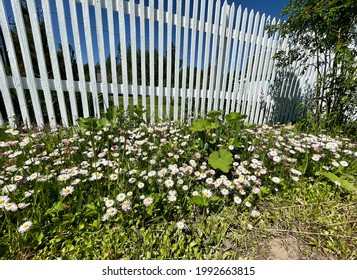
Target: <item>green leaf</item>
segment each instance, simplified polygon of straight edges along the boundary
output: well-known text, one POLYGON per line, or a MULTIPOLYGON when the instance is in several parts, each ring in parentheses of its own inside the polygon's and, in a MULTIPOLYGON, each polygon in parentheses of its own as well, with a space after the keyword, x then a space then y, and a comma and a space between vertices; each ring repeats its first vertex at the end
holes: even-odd
POLYGON ((212 152, 209 157, 208 162, 212 168, 213 167, 214 169, 218 169, 222 171, 223 172, 228 173, 229 171, 230 165, 231 165, 233 161, 233 157, 231 153, 227 150, 225 149, 221 149, 218 151, 212 152))
POLYGON ((192 123, 192 124, 190 128, 193 131, 204 131, 209 129, 212 128, 212 123, 204 119, 200 118, 196 120, 192 123))
POLYGON ((189 200, 189 201, 198 206, 203 206, 207 207, 208 205, 207 201, 202 197, 200 196, 193 196, 195 197, 191 197, 189 200))
POLYGON ((343 188, 348 191, 357 191, 357 187, 352 184, 346 180, 340 178, 334 174, 329 172, 319 172, 319 174, 327 178, 332 182, 339 185, 343 188))
POLYGON ((233 113, 227 114, 225 118, 227 122, 232 123, 236 122, 237 121, 245 119, 247 116, 248 115, 243 115, 236 112, 231 112, 233 113))

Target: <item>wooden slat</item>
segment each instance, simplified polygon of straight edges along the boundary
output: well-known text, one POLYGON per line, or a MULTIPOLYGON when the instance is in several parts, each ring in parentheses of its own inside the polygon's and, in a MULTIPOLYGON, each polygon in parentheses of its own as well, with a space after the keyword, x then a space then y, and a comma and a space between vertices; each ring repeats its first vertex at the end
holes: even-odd
POLYGON ((100 112, 98 95, 98 91, 96 81, 95 65, 94 61, 93 44, 91 31, 91 27, 88 0, 83 0, 82 4, 83 16, 85 36, 86 47, 87 51, 88 64, 89 68, 90 82, 93 102, 94 112, 94 116, 98 118, 101 116, 100 112))
POLYGON ((82 49, 80 38, 78 23, 78 19, 75 1, 69 1, 71 18, 72 30, 74 39, 74 43, 76 54, 77 67, 78 71, 81 99, 83 114, 85 118, 89 117, 88 98, 87 99, 86 84, 84 70, 83 68, 82 49))
MULTIPOLYGON (((258 88, 260 92, 261 89, 262 97, 262 102, 264 98, 265 99, 266 86, 266 82, 269 76, 267 76, 269 73, 270 68, 270 64, 273 59, 272 51, 273 51, 273 45, 274 36, 270 36, 267 40, 266 53, 264 58, 262 67, 263 69, 260 82, 258 88)), ((263 109, 260 102, 257 103, 256 113, 254 119, 254 123, 262 125, 261 124, 261 117, 263 113, 263 109)), ((276 22, 275 17, 272 22, 273 26, 276 22)), ((268 37, 268 33, 266 30, 264 35, 268 37)), ((267 22, 270 22, 270 18, 268 16, 267 22)))
POLYGON ((265 14, 263 14, 261 18, 260 29, 258 36, 257 47, 255 53, 256 58, 254 68, 253 66, 254 79, 251 80, 255 82, 254 83, 251 88, 252 90, 252 95, 250 105, 248 102, 248 108, 249 122, 254 123, 255 116, 256 102, 258 102, 261 92, 258 86, 259 86, 261 78, 267 45, 267 41, 268 37, 266 33, 263 38, 263 34, 265 27, 265 14))
POLYGON ((190 1, 185 0, 185 11, 184 30, 184 34, 183 51, 183 55, 182 76, 182 88, 181 105, 180 120, 184 122, 185 116, 185 106, 186 100, 187 82, 186 84, 187 79, 188 51, 188 26, 190 5, 190 1))
POLYGON ((214 110, 218 110, 218 106, 220 102, 221 96, 221 91, 222 75, 223 71, 222 69, 224 61, 223 55, 226 51, 227 46, 226 45, 225 35, 227 26, 228 14, 228 6, 225 0, 223 7, 221 11, 220 28, 219 38, 218 53, 218 58, 217 67, 214 78, 215 80, 214 100, 213 104, 213 108, 214 110))
MULTIPOLYGON (((195 100, 195 104, 194 117, 197 118, 198 116, 198 112, 200 103, 201 83, 201 75, 202 69, 201 71, 202 63, 202 58, 204 53, 203 44, 203 38, 204 32, 202 31, 200 32, 199 33, 198 52, 197 73, 196 79, 195 100)), ((206 1, 201 1, 200 14, 199 29, 203 30, 204 25, 205 21, 206 1)))
MULTIPOLYGON (((270 122, 270 118, 273 112, 274 107, 275 105, 275 101, 272 97, 270 93, 267 100, 268 100, 267 105, 268 103, 268 107, 266 111, 264 119, 265 119, 264 123, 266 123, 270 122)), ((277 50, 286 50, 287 46, 288 38, 287 36, 280 45, 277 48, 277 50)), ((277 69, 278 70, 276 65, 274 65, 271 81, 271 85, 273 86, 276 78, 277 73, 277 69)))
POLYGON ((154 124, 155 118, 155 68, 154 57, 155 47, 154 43, 155 43, 154 22, 154 0, 150 0, 149 9, 149 34, 150 38, 149 43, 150 68, 150 122, 154 124))
POLYGON ((217 0, 215 10, 215 22, 213 39, 212 54, 211 58, 210 79, 208 95, 208 102, 206 111, 207 113, 212 110, 213 96, 215 88, 216 74, 216 64, 217 58, 218 40, 220 16, 221 13, 220 8, 221 10, 220 0, 217 0))
MULTIPOLYGON (((7 81, 6 74, 4 66, 2 57, 0 55, 0 91, 2 94, 5 106, 6 113, 8 118, 10 127, 15 128, 15 117, 16 117, 12 100, 10 91, 9 90, 9 86, 7 81)), ((4 122, 1 112, 0 113, 0 126, 2 126, 4 122)))
MULTIPOLYGON (((245 74, 247 66, 249 46, 249 41, 250 43, 252 25, 253 23, 254 13, 253 9, 249 14, 247 29, 247 32, 242 34, 245 38, 245 40, 241 40, 241 44, 240 43, 239 50, 241 47, 242 42, 243 43, 244 43, 244 52, 243 56, 242 61, 238 60, 237 63, 238 64, 237 69, 237 73, 235 79, 234 92, 238 94, 238 99, 237 103, 233 102, 234 107, 236 108, 231 111, 236 111, 241 113, 244 114, 242 105, 244 86, 245 88, 245 74), (240 69, 239 65, 240 66, 242 63, 242 70, 240 71, 240 75, 237 74, 240 69)), ((246 22, 242 21, 242 26, 246 26, 246 22)), ((245 9, 244 14, 248 11, 245 9)), ((244 16, 243 19, 244 21, 244 16)))
POLYGON ((111 73, 113 89, 113 93, 114 105, 119 107, 118 92, 117 69, 116 60, 117 52, 116 54, 115 38, 114 29, 113 2, 111 1, 106 1, 107 15, 108 26, 109 36, 110 56, 111 68, 111 73))
POLYGON ((124 89, 123 100, 124 110, 127 110, 128 106, 128 102, 129 92, 128 85, 127 64, 127 54, 126 56, 127 49, 126 36, 125 19, 124 12, 123 1, 116 1, 116 6, 118 10, 120 37, 120 50, 122 62, 122 70, 121 68, 122 80, 124 89))
POLYGON ((176 3, 176 8, 177 18, 176 16, 177 21, 175 22, 176 26, 176 31, 175 58, 175 82, 174 86, 175 90, 174 101, 174 120, 177 121, 178 119, 178 102, 180 93, 179 84, 179 76, 180 66, 179 68, 180 62, 180 54, 181 34, 181 16, 178 14, 181 12, 182 6, 181 0, 177 0, 176 3))
POLYGON ((257 64, 257 60, 256 58, 254 62, 254 57, 255 53, 254 52, 256 48, 255 43, 256 45, 257 34, 259 26, 260 13, 258 11, 255 16, 255 18, 252 37, 253 37, 250 47, 249 55, 248 68, 245 76, 245 82, 246 82, 244 95, 242 112, 248 115, 247 119, 244 121, 248 122, 249 116, 247 113, 248 109, 250 111, 249 107, 250 105, 252 94, 250 91, 251 84, 252 80, 252 77, 255 73, 253 69, 257 67, 253 67, 257 64))
POLYGON ((170 118, 171 97, 172 87, 171 88, 172 78, 171 80, 172 74, 172 38, 173 18, 173 1, 168 1, 168 14, 167 35, 167 74, 166 91, 167 89, 166 96, 166 118, 170 118))
POLYGON ((42 38, 39 25, 39 21, 37 13, 36 4, 32 1, 28 1, 27 5, 33 34, 33 38, 37 38, 34 41, 36 51, 36 55, 39 67, 41 84, 44 95, 47 112, 50 127, 52 128, 56 127, 56 122, 54 109, 52 99, 51 92, 50 92, 48 80, 49 80, 48 75, 46 63, 46 59, 44 54, 42 38))
POLYGON ((70 102, 71 111, 72 119, 72 123, 75 124, 77 123, 78 113, 76 98, 74 88, 74 82, 72 66, 70 55, 67 32, 66 27, 66 19, 64 14, 63 1, 59 0, 56 0, 56 7, 58 15, 59 27, 62 46, 62 50, 64 61, 66 73, 66 80, 68 85, 70 102))
POLYGON ((25 99, 24 94, 19 67, 12 38, 11 33, 8 22, 8 17, 6 13, 3 1, 0 1, 0 23, 3 34, 7 47, 7 53, 9 58, 9 62, 12 74, 13 83, 14 83, 17 95, 19 102, 21 112, 22 120, 25 125, 30 126, 30 119, 27 106, 25 99))
POLYGON ((39 127, 43 127, 44 123, 42 112, 37 90, 34 81, 35 76, 34 74, 28 41, 27 39, 25 23, 24 22, 22 12, 21 3, 15 0, 11 0, 11 2, 13 9, 14 16, 16 24, 16 28, 18 35, 21 50, 26 73, 26 76, 30 78, 30 92, 33 108, 34 106, 34 111, 36 122, 39 127))
MULTIPOLYGON (((235 28, 232 32, 233 42, 232 56, 231 59, 230 72, 227 91, 230 95, 228 99, 227 97, 226 104, 226 109, 225 107, 226 114, 231 112, 233 111, 234 103, 236 100, 236 92, 234 92, 233 87, 234 73, 239 74, 239 73, 236 69, 236 61, 240 61, 240 57, 242 49, 241 46, 238 51, 237 51, 239 39, 239 29, 241 20, 242 10, 240 5, 239 5, 236 16, 236 23, 235 28)), ((245 10, 245 13, 243 17, 243 22, 245 22, 247 13, 245 10)), ((237 65, 238 69, 239 65, 237 65)), ((244 27, 245 29, 245 24, 244 27)))
POLYGON ((55 84, 60 110, 62 124, 67 127, 69 125, 66 106, 62 86, 62 82, 59 68, 55 42, 54 37, 53 29, 52 25, 50 5, 48 0, 42 0, 42 6, 45 26, 48 45, 49 50, 51 59, 51 63, 55 84))
MULTIPOLYGON (((140 5, 140 34, 141 54, 141 72, 142 82, 141 89, 142 101, 142 105, 146 110, 146 60, 145 55, 146 57, 145 51, 146 53, 145 40, 145 13, 144 0, 141 0, 140 5)), ((144 113, 143 117, 145 121, 146 119, 146 113, 144 113)))
POLYGON ((205 115, 206 111, 206 100, 207 88, 209 65, 210 52, 211 40, 212 25, 211 23, 213 20, 212 13, 214 4, 213 0, 209 0, 207 23, 208 29, 206 34, 205 49, 204 66, 203 83, 202 92, 202 96, 201 101, 202 99, 201 110, 201 114, 202 118, 205 115))
MULTIPOLYGON (((227 34, 226 43, 226 51, 224 55, 223 74, 223 79, 221 89, 220 103, 219 106, 220 110, 224 110, 224 104, 225 102, 229 103, 228 100, 229 100, 231 96, 231 92, 227 92, 226 90, 227 86, 227 77, 230 59, 231 59, 230 55, 231 51, 232 32, 235 7, 234 2, 230 8, 231 9, 227 9, 227 14, 229 14, 229 18, 227 34)), ((229 113, 228 111, 225 113, 229 113)), ((227 109, 227 104, 226 107, 227 109)), ((228 107, 229 109, 229 104, 228 107)))
POLYGON ((158 33, 159 31, 158 40, 158 45, 159 67, 158 84, 159 88, 158 107, 158 118, 162 120, 163 118, 163 96, 164 92, 163 83, 164 78, 163 73, 164 59, 163 61, 164 55, 164 22, 163 24, 164 18, 163 19, 164 9, 164 3, 163 1, 159 1, 159 24, 158 33))
POLYGON ((96 0, 95 3, 95 12, 96 32, 98 45, 99 59, 100 64, 101 88, 103 96, 103 100, 104 112, 106 112, 106 111, 109 106, 108 87, 107 83, 108 83, 106 66, 105 45, 104 47, 103 25, 102 15, 101 0, 96 0))
MULTIPOLYGON (((193 14, 192 20, 193 22, 192 30, 191 35, 191 40, 190 51, 191 49, 190 58, 190 64, 189 81, 189 85, 188 104, 188 121, 190 121, 190 117, 192 117, 192 104, 194 93, 194 70, 195 66, 196 48, 197 23, 198 11, 198 1, 194 1, 193 14)), ((200 67, 197 63, 197 70, 200 67)), ((201 1, 204 2, 206 1, 201 1)), ((198 75, 198 70, 197 73, 198 75)))
POLYGON ((138 104, 138 87, 137 62, 137 56, 136 52, 137 48, 136 41, 137 37, 136 33, 135 14, 135 8, 134 1, 129 1, 130 26, 131 47, 131 54, 132 72, 133 100, 133 104, 136 105, 138 104))

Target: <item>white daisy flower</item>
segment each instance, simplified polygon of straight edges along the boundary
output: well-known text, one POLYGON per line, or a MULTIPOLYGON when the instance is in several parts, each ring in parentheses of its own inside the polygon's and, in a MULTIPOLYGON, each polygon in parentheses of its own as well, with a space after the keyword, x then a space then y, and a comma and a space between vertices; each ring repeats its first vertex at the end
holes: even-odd
POLYGON ((63 196, 68 196, 68 195, 73 193, 74 189, 74 187, 72 186, 68 186, 64 188, 60 191, 60 195, 63 196))
POLYGON ((153 198, 149 197, 147 197, 143 200, 143 204, 148 207, 149 206, 153 203, 153 198))
POLYGON ((202 192, 203 196, 207 198, 211 198, 212 196, 212 192, 211 191, 207 189, 203 189, 202 192))
POLYGON ((259 211, 255 210, 254 209, 251 213, 251 215, 254 219, 255 218, 261 215, 261 213, 259 211))
POLYGON ((122 210, 126 212, 127 211, 131 209, 131 202, 129 200, 125 200, 121 205, 122 210))
POLYGON ((234 198, 234 202, 239 205, 240 203, 241 205, 242 200, 239 196, 235 196, 234 198))
POLYGON ((0 196, 0 208, 4 208, 7 203, 9 202, 10 198, 7 196, 0 196))
POLYGON ((176 223, 177 228, 180 230, 184 229, 185 227, 186 229, 186 226, 184 222, 180 221, 176 223))
POLYGON ((116 215, 117 213, 117 209, 113 207, 111 207, 107 209, 106 214, 109 216, 107 217, 112 217, 116 215))
POLYGON ((272 177, 272 181, 277 184, 279 184, 281 182, 280 178, 276 177, 272 177))
POLYGON ((126 197, 126 194, 122 193, 121 193, 116 196, 116 200, 120 202, 124 201, 126 197))
POLYGON ((30 221, 28 221, 24 223, 19 227, 18 231, 21 233, 23 233, 27 231, 32 227, 33 223, 30 221))

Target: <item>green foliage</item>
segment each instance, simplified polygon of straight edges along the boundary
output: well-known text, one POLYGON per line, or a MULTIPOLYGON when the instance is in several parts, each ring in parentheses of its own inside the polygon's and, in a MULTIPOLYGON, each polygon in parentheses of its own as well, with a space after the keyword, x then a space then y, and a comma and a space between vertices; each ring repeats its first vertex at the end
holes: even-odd
POLYGON ((231 163, 232 165, 233 159, 232 155, 228 150, 224 149, 220 149, 220 150, 212 152, 209 157, 208 162, 214 169, 218 169, 222 171, 223 172, 228 173, 230 168, 231 163))
POLYGON ((351 122, 356 123, 355 117, 357 112, 357 82, 356 78, 357 68, 356 28, 357 12, 357 2, 353 0, 293 0, 282 11, 283 16, 288 16, 287 21, 267 27, 270 32, 279 32, 283 36, 289 36, 289 51, 279 51, 276 55, 278 65, 283 69, 291 68, 296 61, 302 66, 296 70, 303 74, 312 64, 317 72, 317 81, 315 87, 302 93, 307 97, 303 111, 307 110, 311 111, 310 117, 305 119, 308 126, 314 125, 320 128, 332 131, 338 126, 344 130, 348 128, 351 122), (315 59, 312 63, 311 57, 315 59))

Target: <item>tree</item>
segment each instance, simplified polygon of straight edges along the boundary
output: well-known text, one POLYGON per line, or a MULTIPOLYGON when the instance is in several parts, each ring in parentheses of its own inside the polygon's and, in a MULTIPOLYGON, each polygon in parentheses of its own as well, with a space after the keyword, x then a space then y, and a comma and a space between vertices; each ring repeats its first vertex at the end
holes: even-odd
POLYGON ((315 58, 313 64, 317 72, 317 78, 313 93, 307 100, 310 105, 308 109, 314 123, 319 124, 319 128, 331 129, 337 125, 343 125, 349 122, 357 112, 357 82, 356 78, 357 70, 357 49, 353 43, 356 38, 357 14, 357 2, 353 0, 291 0, 281 13, 282 16, 288 15, 287 21, 267 27, 270 32, 280 32, 282 36, 289 36, 290 45, 287 52, 283 51, 277 52, 278 67, 285 67, 296 62, 302 63, 302 73, 310 66, 309 62, 311 57, 315 58))

